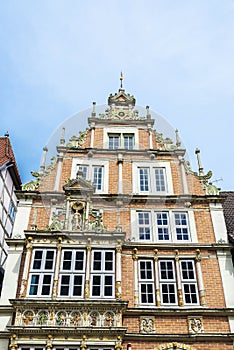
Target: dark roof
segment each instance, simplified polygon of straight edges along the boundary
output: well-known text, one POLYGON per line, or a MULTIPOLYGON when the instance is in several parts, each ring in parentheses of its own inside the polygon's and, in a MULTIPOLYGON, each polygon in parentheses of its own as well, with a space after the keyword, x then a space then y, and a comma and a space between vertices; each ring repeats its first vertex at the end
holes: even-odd
POLYGON ((16 189, 20 189, 21 181, 20 175, 19 172, 15 158, 9 137, 5 136, 7 137, 0 137, 0 168, 5 167, 3 166, 8 166, 9 171, 11 175, 13 181, 15 185, 16 189))
POLYGON ((229 234, 229 239, 232 241, 234 241, 234 191, 223 191, 219 193, 223 197, 225 197, 223 204, 224 215, 227 228, 228 236, 229 234))

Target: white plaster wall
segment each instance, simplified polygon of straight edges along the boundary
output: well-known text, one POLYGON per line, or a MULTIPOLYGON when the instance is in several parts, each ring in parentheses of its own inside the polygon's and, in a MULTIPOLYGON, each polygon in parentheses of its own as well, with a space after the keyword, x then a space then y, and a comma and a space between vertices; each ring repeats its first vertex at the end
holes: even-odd
MULTIPOLYGON (((12 318, 12 314, 0 314, 0 331, 6 331, 6 326, 10 326, 11 324, 12 318)), ((1 346, 0 349, 2 350, 1 346)))
POLYGON ((231 333, 234 333, 234 317, 229 317, 229 321, 230 329, 231 333))
POLYGON ((222 206, 221 204, 217 204, 211 203, 210 206, 210 211, 213 225, 216 241, 217 242, 221 240, 227 243, 228 241, 227 232, 224 218, 222 206))
POLYGON ((18 205, 15 221, 13 231, 13 237, 24 237, 24 230, 26 230, 28 225, 30 212, 31 208, 32 200, 21 200, 18 205))
POLYGON ((220 266, 221 276, 223 284, 225 299, 227 308, 228 307, 234 307, 234 292, 233 294, 234 286, 234 271, 232 261, 231 253, 228 251, 219 251, 217 252, 219 265, 220 266))
POLYGON ((0 349, 3 350, 8 350, 8 343, 9 341, 8 340, 0 339, 0 349))
POLYGON ((2 292, 0 300, 0 305, 10 305, 9 299, 13 299, 16 297, 17 285, 19 273, 21 258, 21 256, 23 248, 23 244, 21 245, 17 244, 19 245, 11 245, 11 246, 8 252, 8 259, 7 259, 5 272, 3 284, 2 292))

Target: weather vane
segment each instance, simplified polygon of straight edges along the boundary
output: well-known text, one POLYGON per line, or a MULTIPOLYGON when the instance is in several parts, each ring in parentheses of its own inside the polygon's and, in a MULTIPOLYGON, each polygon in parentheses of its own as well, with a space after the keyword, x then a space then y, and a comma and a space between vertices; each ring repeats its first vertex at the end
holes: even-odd
POLYGON ((120 88, 123 88, 123 84, 122 83, 124 78, 123 75, 122 71, 121 70, 120 81, 120 88))

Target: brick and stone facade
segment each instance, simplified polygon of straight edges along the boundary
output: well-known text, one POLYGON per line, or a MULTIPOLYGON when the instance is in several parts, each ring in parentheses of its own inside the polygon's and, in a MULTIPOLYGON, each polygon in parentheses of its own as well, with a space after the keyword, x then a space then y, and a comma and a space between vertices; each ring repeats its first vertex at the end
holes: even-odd
POLYGON ((117 94, 109 96, 107 109, 100 114, 96 112, 95 102, 88 122, 89 128, 65 142, 64 129, 57 150, 58 154, 49 166, 45 166, 46 147, 39 173, 33 173, 36 179, 24 185, 17 195, 20 202, 17 225, 14 230, 14 239, 8 242, 10 247, 6 278, 0 309, 0 348, 24 350, 66 349, 109 350, 120 349, 144 350, 177 349, 204 350, 233 349, 234 327, 233 267, 222 207, 223 200, 215 186, 210 183, 211 172, 205 174, 201 165, 200 152, 196 149, 199 171, 194 173, 185 158, 185 153, 176 130, 174 143, 156 130, 148 106, 144 116, 135 109, 135 98, 127 93, 121 86, 117 94))

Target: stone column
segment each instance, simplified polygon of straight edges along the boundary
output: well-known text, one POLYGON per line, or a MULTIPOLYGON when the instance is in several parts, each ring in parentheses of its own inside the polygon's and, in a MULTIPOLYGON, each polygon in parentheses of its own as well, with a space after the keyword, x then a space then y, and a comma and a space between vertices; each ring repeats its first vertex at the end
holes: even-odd
POLYGON ((91 257, 91 249, 92 249, 90 245, 89 246, 90 240, 86 248, 87 249, 86 266, 86 278, 85 283, 84 298, 89 298, 90 292, 90 273, 91 257))
POLYGON ((121 286, 121 256, 122 248, 120 244, 116 247, 116 282, 115 291, 115 295, 117 299, 121 299, 121 291, 122 293, 121 286))
POLYGON ((57 169, 55 181, 54 187, 54 191, 58 191, 59 189, 60 180, 61 176, 62 166, 63 158, 63 154, 60 152, 57 158, 57 169))
POLYGON ((196 266, 198 282, 198 286, 199 292, 200 302, 202 306, 206 306, 205 296, 205 292, 203 280, 201 266, 200 261, 201 263, 201 258, 200 251, 198 248, 196 251, 196 266))
POLYGON ((123 180, 122 176, 123 160, 123 155, 122 153, 118 153, 118 194, 122 194, 123 192, 123 188, 122 184, 123 180))
POLYGON ((177 285, 178 302, 179 307, 180 306, 184 306, 183 297, 182 289, 181 278, 180 272, 179 257, 179 251, 177 250, 175 250, 175 261, 176 269, 177 285))
POLYGON ((90 141, 90 148, 93 148, 94 146, 94 137, 95 127, 95 123, 91 123, 90 128, 91 128, 90 141))
POLYGON ((160 290, 159 277, 158 260, 158 251, 156 248, 154 251, 155 256, 154 254, 154 259, 155 265, 154 263, 155 271, 156 288, 156 304, 157 306, 161 306, 160 290))
POLYGON ((138 283, 138 252, 137 248, 134 248, 133 250, 132 259, 133 257, 134 271, 134 306, 138 306, 139 302, 139 298, 138 283))
POLYGON ((32 237, 30 237, 27 239, 27 243, 26 248, 27 249, 26 254, 24 266, 22 279, 20 291, 20 297, 26 297, 27 290, 28 276, 30 267, 30 263, 32 255, 32 250, 33 246, 32 241, 33 241, 32 237))
POLYGON ((61 258, 62 242, 62 238, 60 237, 58 237, 57 252, 55 267, 54 281, 53 286, 53 290, 52 294, 53 298, 56 298, 58 295, 58 281, 60 268, 61 258))

